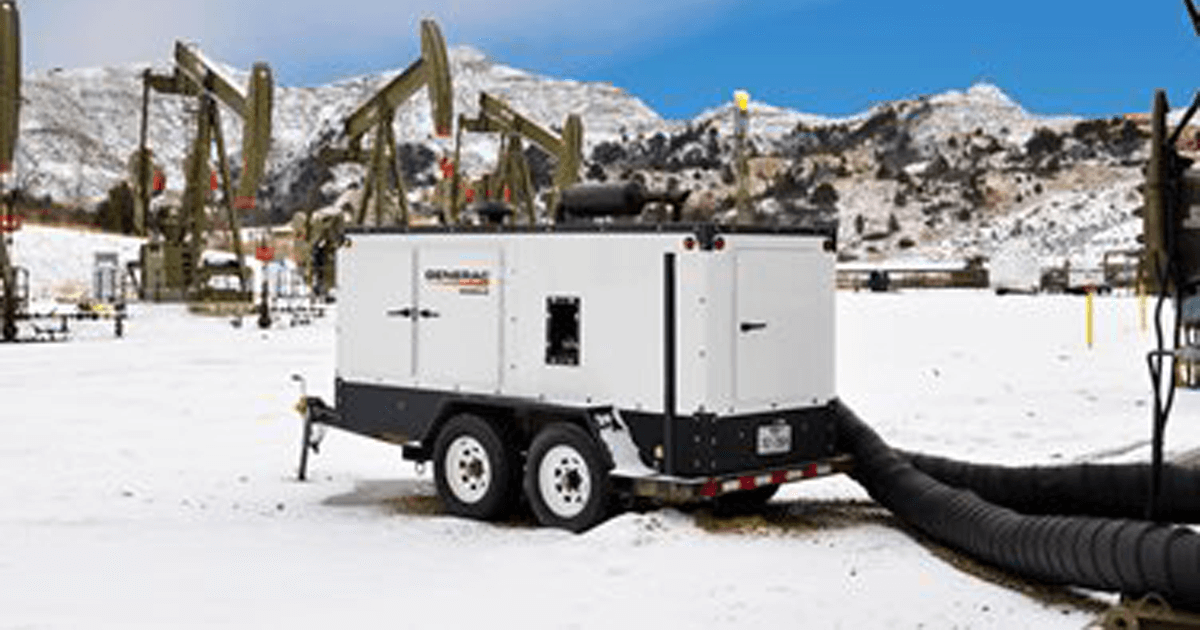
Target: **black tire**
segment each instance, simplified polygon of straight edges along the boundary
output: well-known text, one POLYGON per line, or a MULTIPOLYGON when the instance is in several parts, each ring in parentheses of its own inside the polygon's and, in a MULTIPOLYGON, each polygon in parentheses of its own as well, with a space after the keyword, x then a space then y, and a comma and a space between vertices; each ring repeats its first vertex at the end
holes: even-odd
POLYGON ((718 496, 713 501, 713 513, 719 515, 728 515, 745 514, 759 509, 769 501, 778 491, 781 485, 772 485, 762 486, 749 490, 738 491, 718 496))
POLYGON ((529 449, 524 480, 525 495, 537 519, 542 525, 564 529, 578 533, 586 530, 603 521, 608 516, 611 494, 607 465, 598 445, 590 435, 578 426, 567 423, 557 423, 548 426, 538 433, 529 449))
POLYGON ((493 424, 476 415, 465 413, 450 418, 440 432, 435 442, 434 455, 434 475, 438 492, 448 512, 455 515, 484 520, 493 520, 506 515, 514 506, 519 488, 517 476, 519 467, 511 448, 493 424))

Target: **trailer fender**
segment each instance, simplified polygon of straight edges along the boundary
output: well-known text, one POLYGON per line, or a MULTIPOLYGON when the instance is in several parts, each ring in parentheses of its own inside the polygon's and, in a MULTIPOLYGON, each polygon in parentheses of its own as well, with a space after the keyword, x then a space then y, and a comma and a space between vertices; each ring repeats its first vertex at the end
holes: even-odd
POLYGON ((447 422, 454 416, 464 413, 477 415, 496 426, 505 440, 513 440, 512 424, 506 420, 513 415, 513 408, 503 405, 490 405, 477 401, 457 399, 444 401, 439 407, 426 433, 420 440, 421 448, 410 448, 405 450, 405 458, 426 461, 433 457, 433 446, 447 422))
POLYGON ((585 409, 530 402, 516 399, 478 397, 449 397, 441 403, 427 431, 421 439, 422 449, 410 451, 415 455, 421 455, 420 459, 428 459, 432 454, 431 447, 425 447, 433 444, 448 419, 460 413, 473 413, 493 421, 504 434, 506 439, 511 440, 518 453, 526 450, 538 432, 546 426, 555 422, 568 422, 579 426, 594 437, 598 437, 596 426, 585 409))

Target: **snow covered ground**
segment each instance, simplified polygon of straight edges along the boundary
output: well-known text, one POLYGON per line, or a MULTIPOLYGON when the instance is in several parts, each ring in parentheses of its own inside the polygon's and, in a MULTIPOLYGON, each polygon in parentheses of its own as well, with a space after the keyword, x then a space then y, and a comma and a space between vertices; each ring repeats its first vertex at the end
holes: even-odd
MULTIPOLYGON (((431 476, 400 460, 398 448, 331 431, 311 465, 311 483, 294 482, 300 422, 292 407, 298 394, 290 373, 307 375, 312 392, 330 398, 333 373, 333 320, 327 317, 306 328, 234 329, 225 319, 190 316, 178 305, 133 305, 124 340, 112 340, 109 325, 79 323, 73 342, 0 346, 0 568, 0 629, 419 628, 1082 628, 1095 614, 1039 601, 960 571, 897 529, 870 520, 823 528, 762 528, 750 533, 715 533, 699 527, 696 514, 672 509, 623 514, 581 536, 514 523, 484 524, 437 514, 431 476)), ((1098 297, 1094 348, 1084 344, 1084 300, 1071 297, 998 297, 986 292, 950 291, 888 294, 839 293, 837 382, 843 399, 896 446, 979 461, 1006 463, 1069 462, 1127 446, 1123 459, 1145 456, 1150 414, 1144 355, 1151 340, 1139 328, 1135 297, 1098 297)), ((1171 452, 1200 448, 1200 394, 1181 390, 1167 437, 1171 452)), ((866 497, 852 481, 840 477, 789 486, 775 501, 796 504, 866 497)))
MULTIPOLYGON (((141 244, 147 240, 139 237, 32 224, 24 224, 21 229, 13 234, 11 253, 15 264, 28 270, 30 296, 35 302, 48 303, 57 300, 77 300, 92 297, 96 254, 117 254, 120 275, 125 276, 127 263, 138 261, 141 244)), ((285 283, 284 277, 289 272, 295 273, 295 264, 289 260, 272 261, 267 271, 272 287, 285 283)), ((262 279, 263 265, 247 256, 245 260, 251 271, 251 287, 257 291, 262 279)), ((230 252, 207 250, 204 259, 211 262, 232 261, 235 255, 230 252)), ((260 230, 247 229, 243 236, 244 242, 254 242, 262 234, 260 230)), ((126 276, 129 295, 136 293, 126 276)))

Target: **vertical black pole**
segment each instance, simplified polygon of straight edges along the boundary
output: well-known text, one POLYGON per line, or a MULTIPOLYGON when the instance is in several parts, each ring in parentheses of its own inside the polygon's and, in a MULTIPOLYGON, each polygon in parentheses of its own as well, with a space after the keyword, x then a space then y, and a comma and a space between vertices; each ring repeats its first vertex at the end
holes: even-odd
POLYGON ((664 380, 663 403, 664 424, 663 428, 664 474, 675 474, 673 434, 676 416, 676 307, 675 276, 675 253, 665 253, 664 258, 664 269, 663 273, 664 283, 664 380))
POLYGON ((266 263, 264 261, 263 268, 263 279, 260 303, 258 309, 259 313, 257 322, 260 329, 265 329, 270 327, 272 322, 271 317, 269 299, 269 287, 267 277, 266 263))
MULTIPOLYGON (((0 228, 0 277, 0 283, 4 292, 0 300, 0 332, 3 341, 8 342, 15 341, 17 332, 16 323, 17 299, 16 272, 9 256, 9 232, 0 228)), ((0 217, 0 223, 11 223, 15 226, 16 219, 12 192, 3 199, 3 217, 0 217)))

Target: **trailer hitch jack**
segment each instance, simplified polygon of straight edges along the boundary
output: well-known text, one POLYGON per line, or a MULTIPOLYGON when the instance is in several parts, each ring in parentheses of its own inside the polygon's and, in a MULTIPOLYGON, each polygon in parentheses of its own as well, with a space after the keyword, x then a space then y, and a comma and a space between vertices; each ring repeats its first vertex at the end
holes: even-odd
MULTIPOLYGON (((304 416, 301 447, 297 478, 298 481, 307 481, 307 473, 308 454, 310 450, 314 453, 319 453, 320 443, 324 436, 324 430, 314 432, 314 426, 317 422, 314 417, 325 405, 318 399, 307 395, 305 378, 298 374, 292 374, 291 380, 300 384, 301 392, 301 397, 295 408, 304 416)), ((324 429, 323 425, 319 428, 324 429)))

